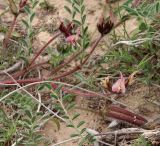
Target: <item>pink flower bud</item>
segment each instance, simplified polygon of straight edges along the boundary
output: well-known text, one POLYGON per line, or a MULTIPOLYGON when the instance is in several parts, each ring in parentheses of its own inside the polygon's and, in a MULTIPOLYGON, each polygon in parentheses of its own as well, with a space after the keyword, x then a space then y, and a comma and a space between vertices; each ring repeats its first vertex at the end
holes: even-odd
POLYGON ((80 30, 78 29, 76 33, 77 34, 71 35, 70 34, 67 38, 66 36, 66 42, 72 44, 70 45, 75 45, 78 40, 80 36, 80 30))
POLYGON ((78 36, 76 35, 71 35, 66 38, 66 42, 71 44, 74 45, 75 45, 75 44, 78 40, 78 36))
POLYGON ((114 83, 112 87, 112 91, 116 93, 125 93, 126 90, 125 85, 125 79, 120 71, 120 79, 119 79, 114 83))

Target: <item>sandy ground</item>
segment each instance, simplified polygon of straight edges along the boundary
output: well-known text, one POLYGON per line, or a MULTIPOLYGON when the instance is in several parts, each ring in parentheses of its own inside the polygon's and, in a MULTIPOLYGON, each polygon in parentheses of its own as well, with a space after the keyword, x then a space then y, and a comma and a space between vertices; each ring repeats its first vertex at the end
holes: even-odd
MULTIPOLYGON (((160 93, 153 89, 150 93, 147 87, 140 85, 136 85, 135 87, 131 87, 124 96, 119 98, 119 101, 123 102, 124 104, 128 105, 129 108, 138 113, 143 114, 149 119, 154 118, 159 112, 160 114, 160 109, 153 103, 148 102, 148 98, 150 100, 157 98, 160 93), (146 99, 147 96, 147 101, 146 99)), ((96 27, 99 17, 103 10, 104 0, 85 0, 86 8, 87 8, 86 12, 88 17, 87 18, 87 25, 89 25, 89 31, 93 38, 97 36, 98 34, 96 27)), ((69 16, 64 9, 64 5, 68 5, 65 0, 49 0, 50 4, 54 6, 55 10, 53 13, 48 13, 41 15, 39 13, 33 23, 34 23, 35 27, 37 25, 42 25, 43 21, 50 25, 54 20, 54 22, 58 21, 59 17, 62 18, 68 18, 69 16)), ((73 132, 70 128, 66 128, 65 124, 62 123, 59 131, 58 132, 57 127, 54 122, 50 121, 46 123, 42 129, 44 135, 49 139, 55 143, 60 142, 66 139, 68 139, 73 132)), ((72 111, 72 112, 76 112, 77 111, 81 114, 80 119, 85 119, 86 123, 86 127, 100 131, 105 132, 110 129, 107 129, 107 126, 99 115, 87 111, 77 110, 76 111, 72 111)), ((37 46, 38 47, 46 42, 52 35, 45 31, 46 32, 40 32, 37 37, 37 39, 39 43, 37 46)), ((129 33, 133 31, 136 26, 136 20, 132 20, 127 23, 127 27, 126 27, 129 32, 129 33)), ((78 97, 76 98, 78 105, 85 103, 85 99, 78 97)), ((69 142, 71 143, 64 144, 61 146, 77 146, 77 143, 73 142, 69 142)), ((116 29, 117 33, 121 34, 122 30, 121 26, 120 28, 116 29)), ((99 47, 99 51, 95 52, 98 54, 103 53, 99 47)), ((104 40, 103 45, 105 45, 105 43, 108 39, 107 36, 104 40)), ((6 2, 4 0, 0 0, 0 4, 2 4, 6 2)), ((5 17, 9 19, 8 21, 12 21, 12 17, 5 17)), ((41 11, 40 9, 37 11, 41 11)), ((114 4, 117 5, 117 3, 114 4)), ((108 49, 107 47, 106 50, 108 49)))
MULTIPOLYGON (((145 102, 145 97, 147 93, 145 92, 148 88, 147 87, 143 87, 139 88, 135 87, 135 89, 131 89, 125 96, 120 98, 119 100, 126 104, 131 109, 138 113, 139 113, 143 114, 145 110, 146 112, 146 116, 153 117, 159 112, 159 108, 158 110, 153 104, 149 105, 151 104, 145 102), (148 106, 144 106, 144 104, 149 104, 148 106)), ((96 30, 96 25, 99 19, 99 17, 103 10, 104 0, 86 0, 85 3, 87 8, 86 13, 88 14, 87 21, 87 25, 89 25, 89 30, 90 34, 93 34, 93 39, 99 34, 96 30)), ((69 138, 69 135, 73 133, 73 132, 70 128, 66 128, 62 123, 62 125, 59 131, 55 130, 56 128, 54 123, 50 121, 45 125, 44 130, 44 134, 51 139, 56 142, 59 142, 69 138)), ((86 127, 89 128, 100 131, 105 132, 109 130, 108 128, 107 130, 107 125, 102 122, 102 117, 99 116, 92 113, 80 110, 79 111, 81 114, 80 119, 85 119, 86 123, 86 127)), ((57 17, 64 18, 69 18, 68 13, 63 9, 64 5, 68 5, 67 4, 64 0, 63 1, 55 0, 51 0, 49 1, 56 9, 55 15, 48 15, 46 18, 46 22, 52 19, 56 19, 57 17)), ((135 29, 136 25, 136 21, 134 19, 126 23, 126 27, 128 31, 128 33, 130 33, 135 29)), ((71 142, 71 143, 64 144, 61 146, 77 146, 77 143, 71 142)), ((120 27, 115 31, 119 34, 121 34, 123 29, 124 28, 120 27)), ((99 54, 103 53, 99 47, 98 49, 95 53, 95 54, 99 54)), ((82 101, 78 99, 78 104, 85 102, 84 98, 82 101)), ((107 36, 102 43, 103 45, 107 40, 108 42, 108 40, 107 36)), ((117 3, 115 3, 116 7, 117 3)))

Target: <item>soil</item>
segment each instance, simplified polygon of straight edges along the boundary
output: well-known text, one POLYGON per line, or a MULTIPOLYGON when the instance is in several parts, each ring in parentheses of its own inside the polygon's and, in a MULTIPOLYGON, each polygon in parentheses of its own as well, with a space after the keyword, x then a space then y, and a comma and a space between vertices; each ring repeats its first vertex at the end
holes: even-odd
MULTIPOLYGON (((149 90, 149 87, 142 85, 133 85, 135 86, 129 88, 127 92, 123 97, 119 97, 119 99, 118 100, 127 105, 130 110, 140 114, 145 115, 148 120, 150 120, 157 117, 156 116, 160 113, 160 107, 151 102, 152 99, 158 99, 158 95, 160 95, 159 89, 158 88, 154 88, 149 90)), ((93 34, 93 40, 98 34, 96 27, 99 17, 102 12, 104 4, 104 0, 88 0, 90 1, 85 1, 87 8, 87 12, 88 16, 87 23, 90 26, 89 29, 90 34, 93 34)), ((85 119, 86 123, 86 127, 89 128, 93 129, 99 132, 105 132, 110 130, 107 126, 107 125, 101 116, 92 112, 90 112, 82 110, 78 110, 79 113, 81 113, 80 119, 85 119)), ((44 132, 46 136, 54 140, 54 142, 59 142, 69 138, 69 135, 73 133, 72 129, 67 128, 62 123, 60 130, 58 131, 56 130, 56 126, 53 122, 49 121, 44 127, 44 132)), ((54 18, 53 19, 57 17, 66 18, 68 17, 68 15, 63 8, 63 7, 68 4, 64 1, 54 0, 49 0, 50 4, 54 6, 56 10, 56 15, 48 15, 46 19, 47 22, 50 18, 54 18)), ((136 27, 136 21, 137 20, 133 19, 126 23, 126 27, 128 32, 131 33, 136 27)), ((86 105, 83 105, 87 100, 83 98, 79 97, 77 97, 77 105, 82 105, 85 109, 86 105)), ((63 146, 77 146, 77 143, 73 142, 65 144, 61 145, 63 146)), ((98 55, 103 53, 102 48, 98 48, 95 54, 99 54, 98 55)), ((88 102, 94 106, 99 99, 94 99, 94 101, 88 102)), ((118 34, 122 34, 122 27, 120 27, 116 30, 118 34)), ((117 6, 118 3, 114 3, 114 6, 117 6)), ((108 40, 107 39, 106 37, 104 41, 108 40)), ((122 3, 123 1, 119 2, 122 3)), ((104 44, 103 41, 102 44, 104 44)))
MULTIPOLYGON (((130 110, 140 114, 144 116, 149 120, 151 120, 157 116, 160 112, 160 101, 159 99, 160 93, 159 87, 150 87, 140 84, 135 83, 127 89, 127 93, 117 98, 117 100, 125 104, 130 110)), ((52 31, 56 30, 59 22, 59 18, 63 19, 69 17, 68 13, 64 10, 64 6, 69 4, 64 0, 48 0, 51 6, 53 6, 53 11, 49 12, 43 10, 39 8, 36 14, 36 18, 33 23, 35 27, 40 28, 38 27, 44 26, 44 21, 46 26, 51 26, 48 31, 43 31, 39 33, 36 39, 35 44, 35 48, 39 48, 41 46, 50 39, 52 35, 52 31)), ((103 10, 104 0, 86 0, 85 3, 87 7, 86 13, 88 14, 87 21, 87 25, 89 25, 89 31, 93 41, 97 37, 98 33, 96 27, 96 25, 103 10)), ((46 123, 42 129, 42 133, 53 143, 57 143, 70 138, 70 135, 74 131, 70 128, 66 128, 65 124, 61 123, 59 131, 56 124, 51 120, 46 123)), ((106 117, 105 121, 100 115, 93 112, 88 111, 80 109, 75 109, 75 111, 72 111, 70 114, 77 112, 81 113, 79 119, 85 119, 86 124, 84 125, 88 128, 94 129, 99 132, 105 132, 111 130, 106 126, 108 126, 107 117, 106 117)), ((91 104, 94 108, 94 106, 99 100, 99 98, 91 100, 93 98, 87 99, 80 97, 76 97, 76 101, 77 105, 84 108, 88 108, 91 104)), ((104 50, 105 43, 109 38, 105 37, 100 46, 94 54, 102 55, 104 51, 108 50, 107 46, 104 50)), ((130 34, 136 28, 136 20, 132 20, 127 22, 127 29, 130 34)), ((77 142, 73 141, 74 142, 69 142, 65 144, 62 144, 62 146, 77 146, 77 142)), ((8 14, 4 16, 5 21, 11 22, 12 17, 8 17, 8 14)), ((123 29, 120 27, 116 31, 116 33, 121 34, 123 29)), ((0 4, 6 4, 5 0, 0 0, 0 4)), ((113 6, 119 5, 117 1, 113 6)), ((120 1, 121 4, 124 1, 120 1)), ((2 11, 0 8, 0 14, 2 11)))

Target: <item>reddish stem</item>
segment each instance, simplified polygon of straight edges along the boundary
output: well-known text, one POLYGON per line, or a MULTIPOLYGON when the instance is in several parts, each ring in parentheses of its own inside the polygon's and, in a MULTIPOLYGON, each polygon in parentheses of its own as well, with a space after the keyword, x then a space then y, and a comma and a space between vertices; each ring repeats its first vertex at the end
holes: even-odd
MULTIPOLYGON (((83 92, 78 89, 70 89, 66 87, 62 87, 61 90, 66 93, 73 94, 80 96, 87 97, 97 97, 97 94, 92 93, 88 91, 89 92, 83 92)), ((57 89, 58 87, 59 86, 53 83, 51 83, 51 85, 53 89, 57 89)), ((109 96, 107 95, 103 95, 105 94, 101 95, 102 96, 109 96)))
POLYGON ((92 54, 101 40, 103 38, 102 34, 96 41, 93 45, 90 52, 82 63, 81 66, 83 66, 85 64, 92 54))
MULTIPOLYGON (((20 80, 16 80, 16 83, 22 84, 26 84, 29 83, 27 84, 31 83, 43 81, 42 79, 32 78, 31 79, 27 79, 23 80, 24 79, 20 80)), ((7 80, 9 81, 0 82, 0 83, 5 84, 15 84, 15 82, 13 81, 7 80)))
POLYGON ((7 34, 3 42, 3 47, 6 48, 7 48, 7 43, 8 45, 9 40, 11 37, 12 33, 14 29, 14 27, 16 23, 17 18, 19 14, 15 15, 14 14, 14 18, 9 29, 7 34))
MULTIPOLYGON (((78 89, 70 89, 66 87, 62 87, 62 91, 67 92, 65 93, 75 94, 80 96, 89 97, 105 97, 111 95, 109 94, 105 94, 97 93, 92 91, 92 92, 89 91, 83 92, 78 89)), ((31 78, 33 79, 18 80, 16 80, 17 83, 22 84, 32 83, 37 82, 43 81, 45 80, 41 79, 31 78)), ((15 84, 15 82, 13 81, 7 80, 9 81, 5 81, 1 82, 0 83, 5 84, 15 84)), ((59 86, 54 83, 51 83, 51 84, 54 90, 55 89, 59 86)))
POLYGON ((30 61, 29 67, 32 65, 42 52, 46 49, 49 44, 61 34, 61 32, 57 32, 59 33, 55 34, 55 36, 54 36, 42 47, 34 57, 31 62, 30 61))
MULTIPOLYGON (((39 56, 47 47, 51 42, 52 44, 52 41, 58 37, 61 33, 62 32, 59 32, 53 36, 45 45, 41 48, 31 61, 29 65, 27 66, 29 67, 27 67, 23 70, 13 75, 14 78, 16 78, 23 75, 31 69, 33 68, 32 65, 33 65, 35 61, 39 56)), ((35 67, 37 66, 36 64, 35 67)))
POLYGON ((30 70, 40 66, 46 64, 47 64, 48 61, 43 62, 38 64, 34 64, 28 68, 30 69, 30 70))
MULTIPOLYGON (((145 124, 147 121, 147 120, 140 116, 136 114, 130 112, 125 109, 118 107, 114 106, 110 106, 113 107, 108 109, 110 110, 107 110, 107 114, 105 114, 109 117, 110 117, 127 122, 133 124, 138 125, 136 126, 141 126, 145 124)), ((67 93, 74 94, 81 96, 88 97, 105 97, 109 95, 97 93, 96 92, 92 92, 88 91, 89 92, 83 92, 79 90, 75 89, 69 89, 65 87, 62 87, 61 90, 67 93)), ((37 82, 44 81, 41 79, 29 79, 27 80, 17 80, 16 82, 20 84, 37 82)), ((15 82, 13 81, 7 81, 3 82, 3 84, 15 84, 15 82)), ((52 86, 55 90, 58 86, 55 83, 51 83, 52 86)))
POLYGON ((84 51, 82 50, 79 51, 75 53, 71 56, 70 56, 68 60, 67 60, 62 64, 58 65, 60 66, 55 67, 51 73, 51 75, 52 75, 56 73, 64 67, 71 62, 84 51))
MULTIPOLYGON (((58 76, 53 78, 53 80, 57 80, 65 77, 79 70, 87 61, 95 49, 98 44, 102 38, 104 36, 100 36, 91 48, 91 50, 87 57, 86 58, 82 63, 71 70, 62 74, 58 76)), ((62 33, 60 32, 58 33, 45 44, 35 56, 32 60, 30 64, 29 63, 29 67, 25 69, 16 75, 12 76, 15 78, 22 75, 27 72, 30 68, 30 67, 35 61, 38 57, 49 44, 57 37, 62 33)), ((67 64, 69 63, 76 57, 80 54, 82 50, 81 51, 75 54, 70 58, 69 59, 67 62, 57 67, 54 71, 58 71, 62 68, 67 64)))
POLYGON ((33 69, 39 66, 46 64, 48 62, 41 62, 43 63, 35 64, 34 64, 27 69, 28 70, 25 69, 17 72, 12 75, 15 79, 16 78, 23 75, 28 72, 28 71, 33 69))
POLYGON ((75 67, 69 71, 65 72, 60 75, 53 78, 51 79, 56 80, 61 79, 67 76, 72 74, 82 68, 80 67, 82 66, 77 66, 75 67))
POLYGON ((102 34, 96 41, 91 48, 91 51, 90 52, 85 59, 81 64, 75 67, 69 71, 67 72, 65 72, 62 74, 53 78, 53 80, 56 80, 61 79, 67 76, 72 74, 77 71, 81 69, 82 67, 87 61, 92 54, 99 43, 100 41, 103 37, 102 34))

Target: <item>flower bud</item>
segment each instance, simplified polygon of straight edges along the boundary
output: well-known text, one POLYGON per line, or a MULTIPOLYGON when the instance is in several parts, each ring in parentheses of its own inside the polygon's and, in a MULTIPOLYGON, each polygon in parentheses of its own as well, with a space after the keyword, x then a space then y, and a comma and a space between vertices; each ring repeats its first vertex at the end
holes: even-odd
POLYGON ((99 20, 98 24, 97 25, 98 31, 102 34, 100 35, 105 35, 109 33, 112 29, 114 25, 114 24, 109 18, 106 22, 105 20, 103 16, 104 15, 102 15, 99 20))
POLYGON ((112 91, 116 93, 123 93, 124 94, 126 90, 125 83, 125 79, 120 71, 120 79, 117 80, 112 86, 112 91))

